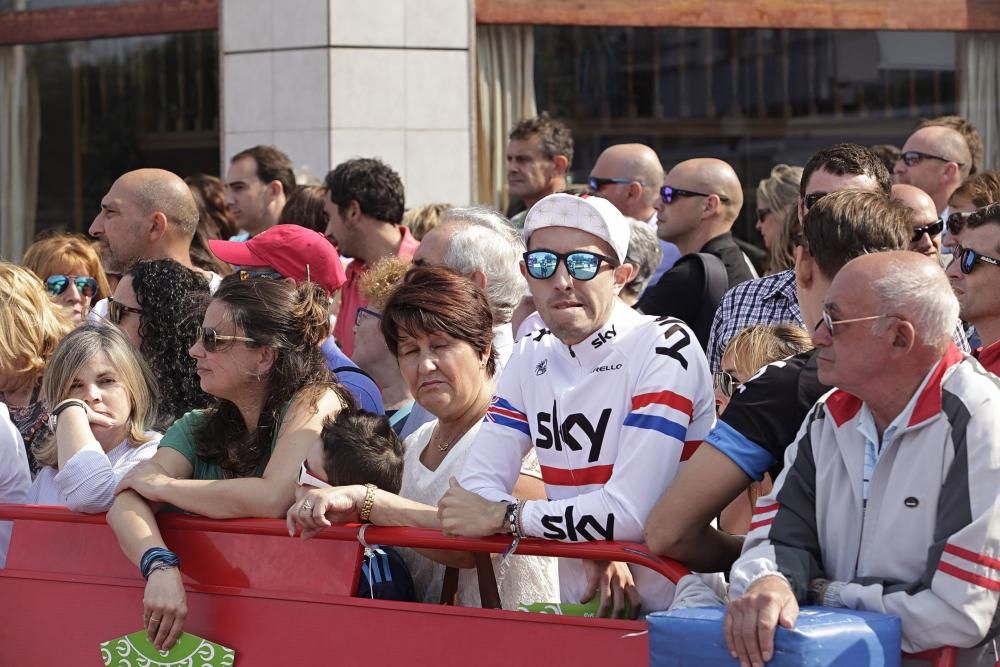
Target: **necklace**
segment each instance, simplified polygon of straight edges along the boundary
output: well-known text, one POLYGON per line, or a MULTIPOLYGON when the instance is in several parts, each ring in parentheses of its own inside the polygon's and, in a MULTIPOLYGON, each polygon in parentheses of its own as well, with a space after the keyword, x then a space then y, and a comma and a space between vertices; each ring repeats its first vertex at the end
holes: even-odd
MULTIPOLYGON (((450 441, 446 442, 439 442, 436 446, 439 451, 443 453, 447 451, 464 435, 465 431, 462 431, 450 441)), ((439 431, 436 435, 440 436, 439 431)))

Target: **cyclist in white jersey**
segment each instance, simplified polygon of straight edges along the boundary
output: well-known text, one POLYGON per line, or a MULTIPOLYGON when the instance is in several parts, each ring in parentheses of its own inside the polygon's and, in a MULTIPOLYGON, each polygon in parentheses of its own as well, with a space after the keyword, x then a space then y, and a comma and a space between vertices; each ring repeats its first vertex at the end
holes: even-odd
MULTIPOLYGON (((714 396, 706 359, 691 330, 679 320, 640 315, 616 298, 633 269, 624 261, 630 229, 618 209, 602 198, 555 194, 544 198, 528 212, 524 232, 527 248, 521 268, 546 327, 520 339, 499 381, 498 389, 459 479, 438 506, 444 532, 469 536, 503 533, 573 542, 608 540, 642 542, 646 516, 678 470, 714 425, 714 396), (517 502, 511 494, 524 455, 534 446, 549 500, 517 502)), ((560 561, 561 598, 565 602, 577 602, 593 593, 600 574, 603 610, 612 600, 617 611, 625 594, 647 611, 669 607, 674 587, 645 568, 636 568, 630 575, 622 564, 609 564, 585 569, 579 560, 560 561)))

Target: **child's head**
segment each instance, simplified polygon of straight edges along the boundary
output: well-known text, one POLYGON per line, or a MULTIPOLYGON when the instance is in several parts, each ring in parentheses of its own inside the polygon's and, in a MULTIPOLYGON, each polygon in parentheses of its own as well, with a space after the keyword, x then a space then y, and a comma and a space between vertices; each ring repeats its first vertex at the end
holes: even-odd
MULTIPOLYGON (((401 488, 404 456, 402 443, 385 416, 345 408, 334 417, 325 420, 320 439, 309 451, 304 465, 310 475, 332 486, 340 486, 371 483, 383 490, 397 494, 401 488)), ((300 487, 304 483, 300 475, 300 487)))

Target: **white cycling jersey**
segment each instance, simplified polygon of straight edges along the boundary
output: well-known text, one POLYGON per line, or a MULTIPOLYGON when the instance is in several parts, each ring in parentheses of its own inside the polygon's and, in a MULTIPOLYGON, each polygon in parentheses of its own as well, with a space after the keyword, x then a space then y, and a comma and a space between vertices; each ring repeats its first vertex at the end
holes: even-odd
MULTIPOLYGON (((714 395, 706 358, 690 329, 681 320, 643 316, 619 302, 605 325, 583 342, 569 347, 544 329, 521 338, 499 381, 498 388, 462 472, 461 483, 467 489, 493 501, 510 500, 523 456, 534 445, 549 500, 526 502, 522 509, 522 524, 526 535, 570 542, 604 540, 643 542, 643 528, 649 512, 676 474, 680 463, 688 458, 715 424, 714 395)), ((646 610, 667 608, 674 589, 644 568, 636 568, 636 582, 646 610)), ((560 574, 563 601, 577 602, 585 584, 579 562, 561 563, 560 574)))

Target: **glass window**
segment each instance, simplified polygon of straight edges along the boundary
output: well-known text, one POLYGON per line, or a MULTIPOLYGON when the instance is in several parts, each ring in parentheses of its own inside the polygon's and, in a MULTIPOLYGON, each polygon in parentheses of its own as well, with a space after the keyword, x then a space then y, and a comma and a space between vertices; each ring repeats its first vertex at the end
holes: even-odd
POLYGON ((803 165, 814 151, 840 141, 901 146, 919 119, 957 112, 954 33, 751 29, 701 29, 539 26, 535 28, 535 88, 538 107, 570 125, 575 138, 574 182, 584 182, 598 154, 610 144, 636 141, 655 148, 666 169, 687 157, 714 156, 732 164, 750 196, 735 230, 743 238, 759 238, 754 229, 752 194, 775 163, 803 165))
POLYGON ((26 45, 29 81, 37 93, 37 104, 30 105, 27 123, 36 125, 40 135, 37 177, 37 210, 34 230, 59 229, 86 232, 112 182, 124 172, 146 166, 166 168, 183 176, 198 172, 217 173, 219 165, 218 47, 216 30, 150 36, 26 45))

